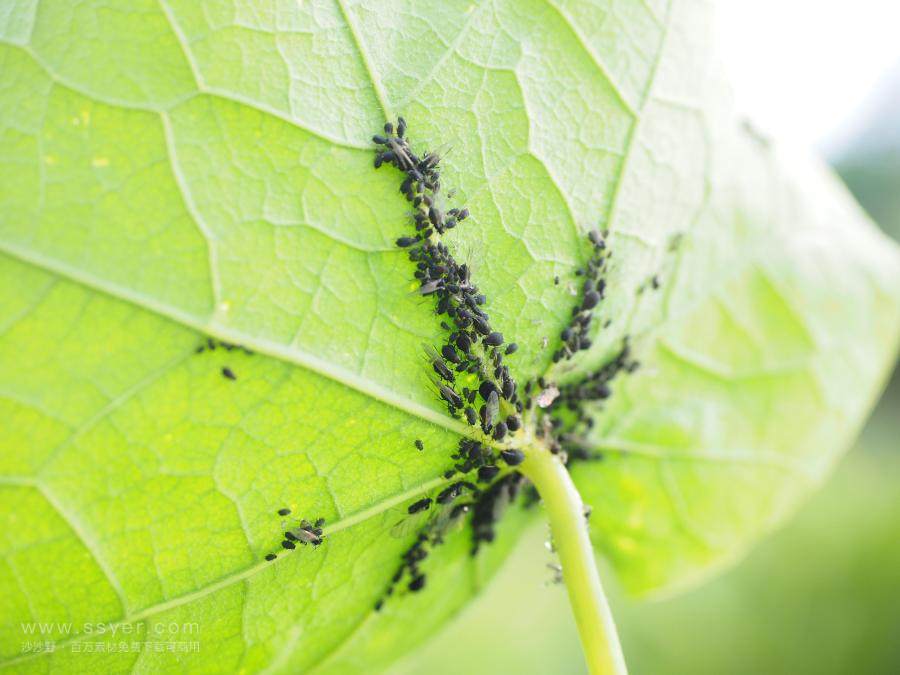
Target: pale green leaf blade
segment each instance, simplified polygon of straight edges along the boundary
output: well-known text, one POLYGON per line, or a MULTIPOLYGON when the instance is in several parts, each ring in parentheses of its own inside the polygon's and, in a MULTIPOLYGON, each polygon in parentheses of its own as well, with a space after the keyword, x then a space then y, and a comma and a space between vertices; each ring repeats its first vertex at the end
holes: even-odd
MULTIPOLYGON (((481 3, 345 2, 204 4, 172 0, 112 6, 98 2, 15 2, 0 12, 0 244, 2 252, 0 373, 7 424, 1 431, 5 523, 30 513, 26 527, 7 525, 8 564, 0 580, 17 620, 202 622, 202 653, 185 657, 189 668, 203 669, 213 653, 225 667, 295 671, 314 665, 337 672, 384 664, 455 611, 498 563, 514 532, 472 560, 466 533, 457 534, 431 561, 428 590, 371 612, 410 539, 390 536, 405 504, 439 481, 460 429, 430 392, 419 346, 441 334, 431 307, 412 292, 410 263, 392 245, 407 218, 394 175, 372 172, 368 139, 388 115, 405 114, 417 140, 446 151, 444 176, 474 215, 447 243, 473 266, 496 327, 523 346, 510 365, 521 382, 546 371, 556 336, 569 318, 575 267, 587 256, 584 231, 610 226, 616 263, 602 317, 614 320, 574 372, 600 364, 625 333, 639 336, 644 369, 623 385, 599 419, 595 440, 608 459, 573 469, 594 508, 594 540, 636 590, 679 582, 742 548, 813 484, 858 426, 897 345, 899 254, 878 239, 840 191, 816 175, 786 176, 782 158, 736 130, 703 40, 708 7, 695 2, 509 2, 481 3), (279 537, 273 511, 287 501, 339 527, 324 547, 260 565, 279 537), (193 354, 202 331, 258 351, 235 362, 236 382, 221 378, 222 352, 193 354), (52 546, 84 576, 84 586, 61 583, 50 597, 35 590, 58 573, 52 546), (636 293, 654 273, 664 279, 661 293, 636 293), (684 247, 670 254, 671 236, 682 232, 684 247)), ((24 658, 11 667, 163 669, 163 655, 65 653, 24 658)), ((5 658, 19 659, 19 633, 0 641, 5 658)))

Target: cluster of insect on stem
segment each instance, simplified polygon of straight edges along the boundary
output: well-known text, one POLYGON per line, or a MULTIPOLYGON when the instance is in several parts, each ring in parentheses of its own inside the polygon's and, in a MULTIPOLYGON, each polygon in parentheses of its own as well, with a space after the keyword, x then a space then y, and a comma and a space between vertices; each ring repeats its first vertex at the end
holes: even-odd
MULTIPOLYGON (((283 550, 294 550, 297 544, 316 547, 322 544, 325 539, 322 527, 325 523, 324 518, 319 518, 314 521, 303 519, 294 519, 293 524, 282 520, 283 538, 281 545, 283 550)), ((278 510, 277 515, 284 517, 290 516, 292 509, 284 507, 278 510)), ((266 561, 274 561, 278 554, 270 553, 265 556, 266 561)))
POLYGON ((440 236, 469 217, 467 208, 451 208, 444 212, 440 178, 440 155, 428 151, 418 155, 411 147, 406 136, 406 121, 399 117, 396 127, 388 121, 383 133, 372 137, 378 149, 374 161, 375 168, 389 164, 405 174, 399 190, 411 205, 414 233, 396 239, 397 246, 407 250, 409 259, 414 263, 419 295, 434 297, 436 313, 442 317, 442 327, 448 335, 439 349, 426 345, 425 352, 434 374, 432 381, 437 393, 453 417, 462 418, 498 443, 521 429, 522 403, 519 399, 516 384, 503 358, 516 352, 517 344, 505 342, 503 335, 492 328, 489 316, 484 307, 486 299, 472 280, 469 265, 456 262, 440 236))
MULTIPOLYGON (((447 338, 439 347, 424 346, 435 392, 453 418, 464 419, 473 431, 472 437, 461 439, 453 456, 454 465, 443 474, 446 480, 461 476, 434 497, 423 497, 407 506, 407 518, 429 517, 417 531, 414 543, 405 551, 385 593, 376 603, 377 610, 403 581, 410 592, 424 589, 427 580, 421 566, 433 547, 441 543, 451 529, 469 515, 472 528, 472 554, 483 544, 494 540, 496 523, 526 481, 515 468, 526 458, 514 441, 523 432, 523 412, 534 418, 535 435, 564 460, 587 458, 586 444, 576 444, 579 428, 593 424, 583 404, 609 396, 609 383, 617 373, 636 369, 627 340, 620 354, 602 368, 580 380, 558 385, 542 377, 526 384, 522 396, 503 358, 518 351, 515 343, 506 344, 503 335, 492 328, 484 296, 473 281, 469 265, 458 263, 440 238, 469 217, 467 208, 447 208, 441 192, 440 156, 431 152, 416 153, 408 142, 406 120, 399 118, 396 127, 390 122, 372 139, 376 146, 375 169, 389 164, 404 174, 399 190, 412 207, 411 223, 414 231, 395 240, 414 265, 419 295, 432 298, 447 338)), ((590 348, 593 317, 606 292, 606 273, 610 256, 605 234, 594 230, 588 234, 592 254, 575 276, 583 277, 577 305, 573 306, 572 319, 560 335, 561 346, 551 355, 554 364, 572 358, 576 352, 590 348)), ((416 448, 424 449, 417 439, 416 448)))
POLYGON ((443 474, 446 480, 462 477, 441 490, 435 497, 424 497, 407 506, 408 517, 417 517, 427 511, 431 514, 404 555, 383 597, 375 604, 378 610, 404 579, 408 590, 414 592, 424 589, 426 577, 420 566, 434 546, 441 544, 448 531, 471 513, 473 555, 481 544, 494 539, 494 524, 524 479, 514 470, 502 476, 501 462, 511 468, 524 461, 524 453, 508 444, 522 428, 523 404, 518 395, 517 385, 503 359, 517 352, 517 343, 508 343, 499 331, 494 330, 485 307, 486 299, 473 281, 469 265, 458 263, 440 237, 470 216, 466 207, 445 209, 441 190, 440 156, 431 152, 416 153, 408 142, 406 121, 399 117, 396 127, 390 122, 372 139, 376 146, 375 169, 389 164, 403 173, 400 191, 412 207, 413 232, 396 240, 414 266, 419 295, 432 298, 447 338, 438 348, 428 345, 424 347, 435 391, 453 418, 462 419, 474 430, 471 438, 462 438, 451 458, 455 464, 443 474))
MULTIPOLYGON (((594 424, 595 404, 601 404, 612 395, 611 383, 619 374, 635 372, 640 363, 633 358, 630 338, 626 335, 618 352, 598 369, 584 376, 558 384, 542 377, 525 385, 527 411, 537 410, 536 436, 545 440, 551 451, 560 455, 565 463, 575 460, 600 459, 600 453, 592 449, 584 437, 594 424)), ((613 254, 607 244, 607 231, 592 230, 588 234, 592 252, 585 266, 575 271, 576 277, 583 279, 578 299, 572 310, 572 318, 560 334, 560 346, 552 355, 553 364, 572 359, 577 352, 589 349, 592 345, 591 334, 594 317, 606 296, 608 264, 613 254)), ((658 277, 654 276, 653 287, 659 288, 658 277)), ((608 328, 611 322, 608 318, 603 324, 603 328, 608 328)))

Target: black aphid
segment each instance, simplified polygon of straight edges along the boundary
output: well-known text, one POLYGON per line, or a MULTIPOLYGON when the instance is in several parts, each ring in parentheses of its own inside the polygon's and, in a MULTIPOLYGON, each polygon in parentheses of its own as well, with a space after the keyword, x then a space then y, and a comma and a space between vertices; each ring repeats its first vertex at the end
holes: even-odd
POLYGON ((292 509, 284 507, 286 508, 282 508, 277 511, 277 514, 281 516, 286 516, 290 514, 292 509))
POLYGON ((461 399, 457 393, 452 389, 444 385, 440 385, 439 390, 441 397, 454 408, 460 408, 463 404, 461 399))
POLYGON ((508 429, 506 423, 501 421, 495 425, 492 436, 493 436, 494 440, 500 441, 504 439, 507 433, 508 429))
POLYGON ((265 556, 265 560, 267 561, 271 561, 276 559, 278 555, 271 553, 270 553, 265 556))
POLYGON ((504 353, 507 355, 510 355, 514 353, 518 350, 518 346, 517 343, 513 342, 508 344, 506 348, 504 353))
POLYGON ((524 454, 521 450, 515 449, 511 449, 507 450, 503 450, 499 453, 501 457, 508 466, 517 466, 523 462, 525 458, 524 454))
POLYGON ((228 367, 223 367, 221 370, 222 375, 226 378, 230 380, 236 380, 237 378, 236 374, 228 367))
POLYGON ((471 425, 476 425, 478 422, 478 416, 475 410, 471 407, 465 407, 465 415, 467 422, 471 425))
POLYGON ((460 364, 461 361, 459 356, 455 349, 449 344, 445 344, 441 350, 441 354, 445 360, 455 364, 460 364))
POLYGON ((432 502, 432 498, 424 498, 417 501, 410 505, 407 510, 409 514, 413 514, 422 511, 427 510, 430 506, 432 502))
POLYGON ((424 450, 424 445, 423 443, 420 439, 416 439, 414 443, 416 449, 420 451, 424 450))
POLYGON ((491 346, 500 346, 503 342, 503 337, 501 333, 495 331, 488 334, 483 340, 486 345, 491 346))
POLYGON ((489 466, 483 466, 478 469, 478 481, 480 482, 487 483, 494 479, 501 469, 495 465, 491 465, 489 466))
POLYGON ((415 592, 419 591, 424 588, 426 579, 424 575, 420 574, 412 579, 409 583, 408 587, 410 591, 415 592))
POLYGON ((600 300, 600 294, 594 291, 589 291, 584 297, 582 303, 582 309, 586 310, 593 309, 598 304, 600 300))
POLYGON ((282 547, 290 550, 295 549, 295 543, 290 540, 286 539, 281 542, 282 547))

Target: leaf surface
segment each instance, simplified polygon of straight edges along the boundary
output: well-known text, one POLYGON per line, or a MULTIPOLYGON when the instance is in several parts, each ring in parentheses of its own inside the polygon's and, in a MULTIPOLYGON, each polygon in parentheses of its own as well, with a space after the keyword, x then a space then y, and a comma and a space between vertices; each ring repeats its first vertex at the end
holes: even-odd
POLYGON ((489 577, 529 514, 514 511, 495 544, 473 559, 466 532, 455 535, 429 559, 427 591, 391 599, 381 614, 371 611, 415 533, 396 533, 408 504, 439 485, 463 425, 448 417, 429 385, 420 345, 440 340, 439 320, 413 289, 410 262, 392 245, 407 219, 395 174, 372 171, 369 136, 398 112, 410 120, 414 139, 446 152, 444 178, 473 217, 446 238, 457 257, 470 262, 495 326, 522 347, 509 363, 520 383, 547 371, 559 332, 568 320, 589 228, 609 227, 615 260, 600 317, 612 321, 589 352, 553 376, 571 380, 603 363, 625 334, 633 337, 644 367, 619 385, 590 439, 606 460, 572 468, 591 505, 593 540, 629 586, 638 592, 682 583, 733 556, 779 519, 820 477, 860 426, 894 354, 900 322, 900 258, 823 170, 785 154, 735 124, 707 50, 705 2, 621 2, 250 2, 14 0, 0 9, 0 426, 1 589, 0 657, 14 670, 156 670, 171 667, 171 655, 143 651, 98 655, 71 651, 89 638, 52 635, 70 645, 51 654, 22 653, 20 621, 139 624, 149 640, 188 640, 184 625, 198 623, 200 652, 179 655, 181 667, 326 672, 376 669, 434 631, 489 577), (326 545, 261 562, 279 541, 276 508, 328 521, 326 545), (252 349, 196 352, 207 334, 252 349), (644 291, 655 274, 663 287, 644 291))

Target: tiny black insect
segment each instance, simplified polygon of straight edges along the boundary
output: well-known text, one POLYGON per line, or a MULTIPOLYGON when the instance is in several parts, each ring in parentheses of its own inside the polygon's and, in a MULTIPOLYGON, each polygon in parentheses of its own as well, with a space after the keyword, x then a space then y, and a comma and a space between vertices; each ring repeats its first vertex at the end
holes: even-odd
POLYGON ((265 560, 267 561, 271 561, 276 559, 278 555, 270 553, 265 556, 265 560))
POLYGON ((295 545, 294 542, 286 539, 281 542, 281 544, 283 548, 291 550, 291 549, 295 549, 295 545))
POLYGON ((413 514, 425 510, 429 508, 432 502, 432 498, 424 498, 416 502, 415 502, 408 507, 408 514, 413 514))
POLYGON ((411 246, 415 244, 419 241, 418 237, 405 236, 397 239, 395 243, 398 247, 405 248, 411 246))
POLYGON ((473 325, 478 333, 482 335, 486 336, 490 334, 490 327, 488 323, 482 317, 478 316, 473 316, 472 321, 473 325))
POLYGON ((516 352, 518 348, 518 347, 517 343, 513 342, 508 344, 505 350, 505 355, 510 355, 516 352))
POLYGON ((420 591, 425 585, 425 575, 420 574, 415 577, 409 582, 408 587, 410 591, 415 592, 420 591))
POLYGON ((288 508, 282 508, 277 511, 277 514, 281 516, 286 516, 290 514, 292 509, 288 508))
POLYGON ((424 445, 422 441, 420 439, 416 439, 414 443, 415 447, 420 451, 424 450, 424 445))
POLYGON ((460 408, 463 404, 461 399, 457 393, 452 389, 444 385, 440 385, 439 391, 441 396, 447 403, 456 408, 460 408))
POLYGON ((460 358, 458 354, 454 348, 451 345, 447 344, 442 347, 441 351, 441 355, 448 361, 454 364, 460 364, 460 358))
POLYGON ((525 458, 524 453, 520 450, 512 449, 510 450, 502 450, 500 453, 501 457, 508 466, 516 466, 522 463, 525 458))
POLYGON ((500 468, 496 466, 483 466, 478 469, 478 482, 490 482, 500 472, 500 468))
POLYGON ((485 380, 481 382, 479 388, 479 392, 482 397, 487 400, 492 392, 499 392, 495 384, 489 380, 485 380))
POLYGON ((586 293, 583 299, 582 304, 582 309, 587 310, 593 309, 600 301, 600 296, 596 291, 591 291, 586 293))
POLYGON ((471 407, 465 407, 465 414, 467 422, 471 425, 476 425, 478 421, 477 412, 471 407))
POLYGON ((487 335, 484 339, 484 344, 491 346, 500 346, 503 342, 503 337, 501 333, 495 331, 487 335))
POLYGON ((498 422, 494 428, 493 435, 493 439, 500 441, 506 436, 507 432, 507 426, 505 422, 498 422))
POLYGON ((228 367, 223 367, 221 370, 222 375, 226 378, 230 380, 236 380, 237 378, 236 374, 228 367))

